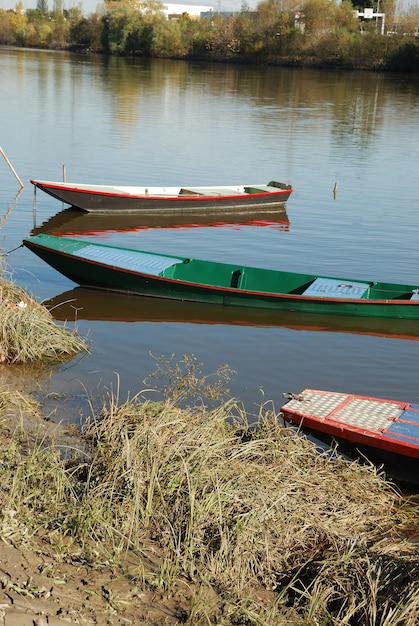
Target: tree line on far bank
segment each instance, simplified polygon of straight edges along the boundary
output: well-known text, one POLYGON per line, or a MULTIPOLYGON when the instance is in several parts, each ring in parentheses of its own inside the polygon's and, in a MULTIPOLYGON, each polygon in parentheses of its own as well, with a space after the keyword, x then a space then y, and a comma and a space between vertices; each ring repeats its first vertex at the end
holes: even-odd
MULTIPOLYGON (((81 6, 64 9, 62 0, 55 0, 52 10, 48 10, 48 0, 38 0, 36 8, 24 11, 20 1, 13 10, 0 9, 0 44, 55 49, 87 50, 116 55, 237 62, 320 67, 337 67, 359 69, 378 69, 419 72, 419 7, 411 6, 410 13, 398 17, 395 31, 395 0, 382 0, 379 11, 387 16, 384 30, 377 19, 361 20, 354 13, 354 5, 348 0, 343 0, 340 4, 326 0, 303 0, 299 4, 294 0, 262 0, 253 11, 246 4, 237 14, 216 14, 196 20, 186 13, 175 19, 167 19, 160 1, 109 0, 100 5, 94 13, 86 17, 82 14, 81 6)), ((360 9, 372 3, 359 0, 356 7, 360 9)))

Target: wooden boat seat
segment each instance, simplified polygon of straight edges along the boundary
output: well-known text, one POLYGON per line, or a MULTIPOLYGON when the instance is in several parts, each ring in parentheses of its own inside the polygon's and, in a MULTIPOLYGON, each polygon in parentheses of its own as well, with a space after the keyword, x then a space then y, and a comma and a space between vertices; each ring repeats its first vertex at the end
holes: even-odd
POLYGON ((160 275, 166 269, 177 263, 183 263, 183 260, 174 257, 170 257, 127 250, 111 248, 102 248, 96 245, 91 245, 74 252, 74 256, 84 259, 92 260, 99 263, 104 263, 112 265, 116 268, 121 268, 152 275, 160 275))
POLYGON ((338 279, 321 278, 321 277, 314 280, 301 294, 305 296, 331 298, 363 298, 370 287, 369 283, 350 281, 352 282, 344 282, 338 279))

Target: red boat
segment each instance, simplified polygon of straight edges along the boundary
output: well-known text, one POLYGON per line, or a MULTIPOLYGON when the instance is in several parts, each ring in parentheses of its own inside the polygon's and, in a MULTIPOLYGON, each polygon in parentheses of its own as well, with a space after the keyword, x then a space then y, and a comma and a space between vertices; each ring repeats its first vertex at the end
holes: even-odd
POLYGON ((352 458, 363 458, 383 467, 390 478, 403 482, 419 484, 419 405, 372 397, 309 389, 297 394, 284 394, 290 399, 281 409, 284 419, 328 444, 335 442, 338 446, 338 450, 352 458))

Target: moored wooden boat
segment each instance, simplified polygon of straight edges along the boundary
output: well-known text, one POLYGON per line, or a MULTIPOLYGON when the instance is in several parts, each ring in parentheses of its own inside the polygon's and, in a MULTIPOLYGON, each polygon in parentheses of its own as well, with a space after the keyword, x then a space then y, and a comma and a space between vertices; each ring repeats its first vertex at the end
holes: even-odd
POLYGON ((141 211, 154 211, 161 213, 184 211, 202 211, 251 210, 262 207, 283 207, 293 191, 292 185, 275 181, 259 184, 208 186, 156 187, 150 186, 97 185, 37 180, 33 179, 29 181, 37 188, 63 202, 86 211, 111 212, 125 213, 141 211))
POLYGON ((164 298, 266 309, 297 311, 312 313, 388 318, 419 319, 419 290, 417 285, 411 285, 328 277, 253 267, 158 254, 43 234, 25 238, 23 244, 54 268, 78 285, 164 298))
POLYGON ((307 389, 297 394, 288 394, 289 400, 281 409, 284 419, 329 444, 335 442, 341 452, 353 458, 364 458, 377 465, 382 465, 389 476, 399 481, 419 484, 419 405, 379 398, 335 392, 307 389))

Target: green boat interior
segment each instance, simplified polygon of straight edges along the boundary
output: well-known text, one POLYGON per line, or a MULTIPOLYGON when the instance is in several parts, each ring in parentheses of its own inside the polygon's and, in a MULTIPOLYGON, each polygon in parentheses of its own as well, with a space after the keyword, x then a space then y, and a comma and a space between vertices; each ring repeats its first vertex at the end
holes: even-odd
POLYGON ((409 285, 398 285, 380 282, 365 282, 319 277, 308 274, 291 273, 282 271, 248 267, 239 267, 227 264, 187 259, 180 263, 176 263, 166 268, 160 275, 172 279, 227 288, 235 288, 244 290, 278 294, 302 295, 311 297, 342 298, 376 300, 419 300, 419 290, 409 285))

